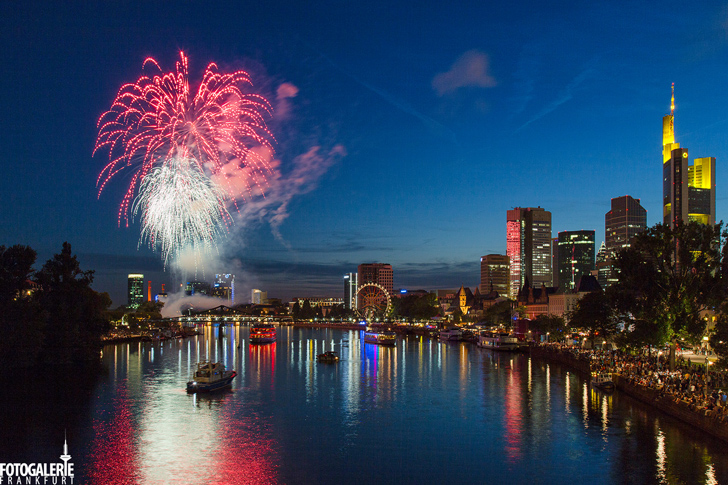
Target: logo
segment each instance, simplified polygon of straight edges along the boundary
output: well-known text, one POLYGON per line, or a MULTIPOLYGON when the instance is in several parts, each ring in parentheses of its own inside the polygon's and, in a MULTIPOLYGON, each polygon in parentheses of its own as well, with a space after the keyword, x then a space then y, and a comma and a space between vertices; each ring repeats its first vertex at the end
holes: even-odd
POLYGON ((64 439, 63 454, 59 457, 62 462, 48 463, 0 463, 0 485, 10 484, 51 485, 74 485, 74 464, 70 462, 71 457, 69 453, 66 439, 64 439))

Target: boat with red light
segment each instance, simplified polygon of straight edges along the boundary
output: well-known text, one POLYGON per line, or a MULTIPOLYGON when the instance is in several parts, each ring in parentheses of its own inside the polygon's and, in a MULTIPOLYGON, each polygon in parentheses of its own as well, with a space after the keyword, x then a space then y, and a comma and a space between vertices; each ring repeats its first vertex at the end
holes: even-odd
POLYGON ((270 324, 258 324, 251 327, 249 342, 252 344, 271 343, 276 341, 276 330, 274 325, 270 324))

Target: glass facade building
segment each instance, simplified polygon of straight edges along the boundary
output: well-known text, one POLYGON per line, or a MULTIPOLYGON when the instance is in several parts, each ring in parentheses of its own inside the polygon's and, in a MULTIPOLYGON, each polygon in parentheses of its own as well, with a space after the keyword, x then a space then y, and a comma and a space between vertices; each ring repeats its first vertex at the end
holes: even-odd
POLYGON ((357 302, 356 295, 358 288, 358 277, 357 273, 348 273, 344 275, 344 305, 345 309, 350 310, 357 308, 357 302))
POLYGON ((548 287, 552 286, 551 224, 551 213, 539 207, 537 208, 516 208, 507 211, 507 244, 506 249, 510 264, 510 298, 515 299, 526 278, 533 287, 544 285, 548 287))
POLYGON ((561 288, 568 290, 575 290, 579 283, 580 278, 585 275, 590 275, 595 268, 595 231, 591 230, 582 230, 580 231, 564 231, 558 233, 559 273, 559 280, 561 288))
POLYGON ((128 274, 128 307, 135 309, 139 307, 144 300, 144 274, 128 274))
POLYGON ((510 293, 510 261, 508 255, 490 254, 485 256, 481 257, 481 273, 480 290, 481 294, 486 294, 490 293, 491 289, 497 292, 501 296, 508 297, 510 293))

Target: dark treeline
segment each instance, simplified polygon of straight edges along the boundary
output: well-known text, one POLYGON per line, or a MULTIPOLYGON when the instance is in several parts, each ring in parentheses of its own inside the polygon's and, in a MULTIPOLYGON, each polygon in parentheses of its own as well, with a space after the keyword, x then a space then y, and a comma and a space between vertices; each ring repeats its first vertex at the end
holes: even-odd
POLYGON ((69 243, 65 242, 60 253, 55 255, 38 270, 34 270, 37 252, 28 246, 17 245, 10 247, 0 246, 0 361, 4 369, 26 368, 38 365, 92 364, 99 362, 102 334, 108 329, 109 323, 105 312, 111 301, 107 293, 98 293, 92 289, 93 271, 82 271, 69 243))

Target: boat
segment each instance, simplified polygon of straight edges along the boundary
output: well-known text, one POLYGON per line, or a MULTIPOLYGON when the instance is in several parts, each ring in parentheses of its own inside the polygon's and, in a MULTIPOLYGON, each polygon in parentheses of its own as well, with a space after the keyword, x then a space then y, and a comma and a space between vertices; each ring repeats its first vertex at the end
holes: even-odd
POLYGON ((396 333, 392 331, 383 330, 375 329, 367 329, 364 335, 364 339, 365 343, 369 343, 383 345, 395 345, 396 341, 396 333))
POLYGON ((251 327, 249 341, 251 344, 266 343, 270 343, 275 342, 276 338, 276 330, 274 325, 270 324, 258 324, 251 327))
POLYGON ((207 361, 202 361, 197 364, 197 368, 193 375, 192 380, 187 383, 187 393, 210 392, 230 386, 232 381, 237 375, 235 371, 231 371, 225 370, 224 364, 220 363, 214 363, 207 361))
POLYGON ((334 363, 339 361, 339 357, 337 352, 333 351, 327 351, 317 356, 317 361, 321 363, 334 363))
POLYGON ((616 387, 612 379, 612 375, 609 373, 593 373, 591 377, 591 384, 599 389, 607 391, 612 390, 616 387))
POLYGON ((440 340, 451 341, 458 341, 462 340, 462 336, 463 336, 461 328, 451 327, 453 328, 448 328, 440 331, 439 336, 440 340))
POLYGON ((507 333, 495 332, 481 332, 478 339, 477 345, 482 348, 501 351, 515 351, 520 350, 521 346, 516 336, 507 333))

